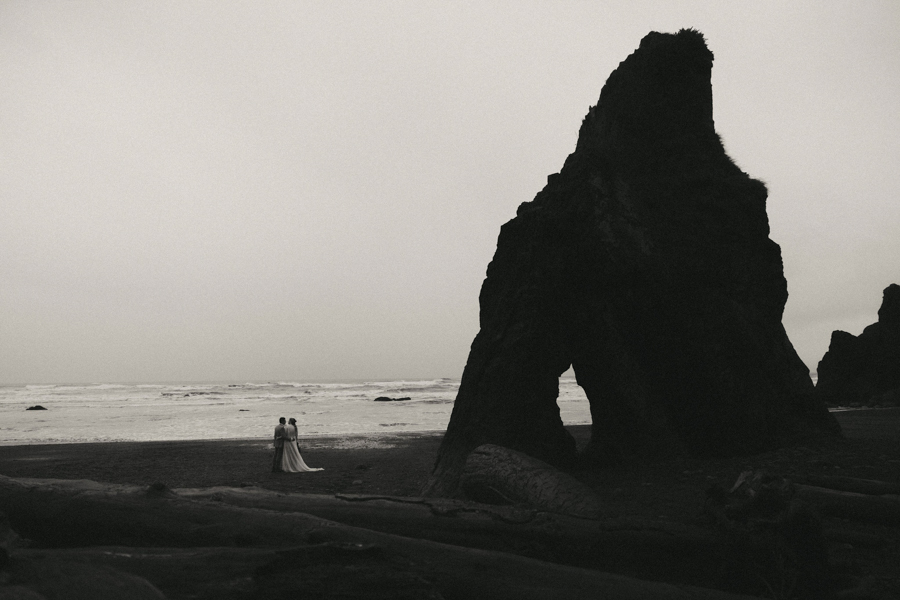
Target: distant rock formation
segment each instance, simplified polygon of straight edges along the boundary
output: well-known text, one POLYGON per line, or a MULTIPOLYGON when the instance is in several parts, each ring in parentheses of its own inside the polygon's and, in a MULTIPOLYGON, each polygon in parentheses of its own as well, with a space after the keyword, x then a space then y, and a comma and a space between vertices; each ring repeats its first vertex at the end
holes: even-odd
POLYGON ((48 409, 40 405, 36 405, 34 406, 32 406, 25 409, 27 410, 48 410, 48 409))
POLYGON ((839 432, 839 425, 815 397, 809 373, 792 346, 780 321, 787 296, 779 246, 769 239, 765 185, 742 172, 728 157, 714 128, 710 77, 713 57, 699 31, 683 30, 676 34, 650 33, 608 78, 597 105, 590 109, 581 126, 576 149, 533 201, 521 204, 514 219, 504 225, 480 295, 480 331, 473 342, 452 415, 426 494, 436 496, 456 495, 466 456, 486 442, 520 451, 558 467, 571 466, 576 458, 575 442, 562 425, 557 402, 559 376, 572 366, 592 406, 592 438, 585 456, 603 460, 625 454, 681 449, 711 456, 773 449, 795 434, 817 431, 839 432))
POLYGON ((832 333, 829 349, 818 365, 817 395, 825 402, 831 405, 900 405, 900 286, 892 284, 883 291, 883 301, 878 313, 878 321, 868 326, 858 337, 838 329, 832 333))
POLYGON ((374 401, 379 402, 405 401, 410 400, 412 397, 401 397, 395 398, 383 396, 374 399, 374 401))

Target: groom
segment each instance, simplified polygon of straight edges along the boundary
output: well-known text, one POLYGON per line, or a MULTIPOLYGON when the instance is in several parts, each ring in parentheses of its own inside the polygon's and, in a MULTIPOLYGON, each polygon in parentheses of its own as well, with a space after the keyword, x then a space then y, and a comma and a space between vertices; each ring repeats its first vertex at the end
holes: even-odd
POLYGON ((284 449, 285 418, 282 416, 279 420, 279 425, 275 426, 274 441, 275 452, 272 469, 272 472, 282 472, 282 460, 284 449))

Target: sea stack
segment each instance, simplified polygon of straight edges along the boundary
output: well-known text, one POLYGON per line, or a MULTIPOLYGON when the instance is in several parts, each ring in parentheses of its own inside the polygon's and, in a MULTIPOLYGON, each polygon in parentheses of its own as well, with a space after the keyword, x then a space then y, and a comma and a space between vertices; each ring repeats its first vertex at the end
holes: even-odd
POLYGON ((425 493, 434 496, 456 496, 465 459, 474 448, 489 443, 519 451, 563 469, 576 462, 576 443, 563 427, 557 403, 559 377, 571 366, 592 407, 592 437, 583 461, 596 464, 637 453, 680 451, 716 456, 763 451, 811 431, 840 432, 837 423, 817 398, 807 369, 791 345, 781 321, 787 293, 779 246, 769 238, 765 185, 743 173, 727 155, 714 127, 711 79, 713 55, 697 30, 682 30, 675 34, 649 33, 611 75, 582 123, 576 149, 534 199, 519 206, 516 217, 501 227, 497 248, 480 293, 480 330, 472 344, 451 419, 425 493))
POLYGON ((823 401, 831 405, 900 405, 900 285, 892 284, 883 291, 883 301, 878 313, 878 321, 870 325, 858 336, 838 330, 832 333, 829 349, 817 367, 818 377, 816 392, 823 401))

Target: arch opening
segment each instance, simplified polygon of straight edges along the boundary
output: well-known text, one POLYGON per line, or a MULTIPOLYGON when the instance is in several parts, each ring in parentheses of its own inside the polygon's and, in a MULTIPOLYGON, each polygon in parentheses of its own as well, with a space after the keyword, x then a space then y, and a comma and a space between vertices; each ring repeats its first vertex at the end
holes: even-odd
POLYGON ((559 384, 556 402, 563 425, 575 439, 578 453, 582 452, 591 440, 592 419, 590 403, 585 391, 577 382, 573 368, 571 367, 559 377, 559 384))

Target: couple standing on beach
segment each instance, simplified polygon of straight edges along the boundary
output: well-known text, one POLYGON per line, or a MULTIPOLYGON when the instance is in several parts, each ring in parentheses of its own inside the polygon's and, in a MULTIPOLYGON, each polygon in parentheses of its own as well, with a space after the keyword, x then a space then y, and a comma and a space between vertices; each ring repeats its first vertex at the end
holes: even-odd
POLYGON ((274 438, 275 453, 272 472, 307 472, 325 470, 321 468, 312 468, 307 466, 300 455, 296 420, 292 417, 286 425, 285 418, 281 417, 275 429, 274 438))

